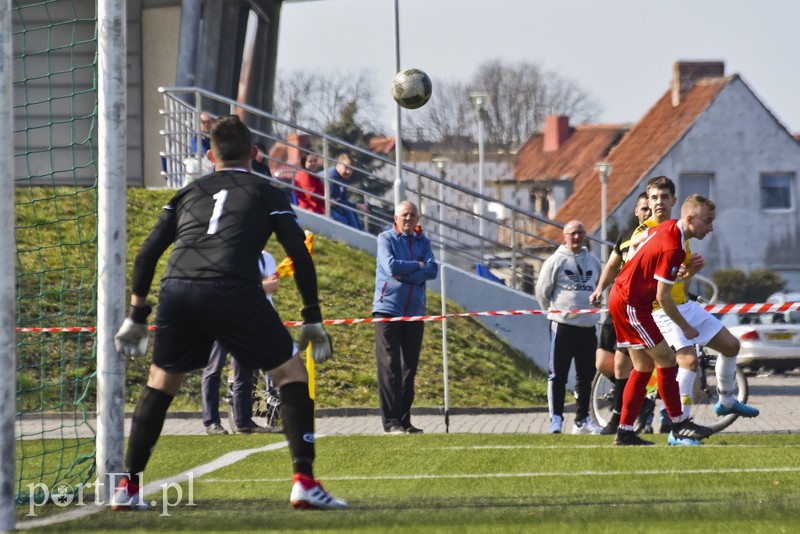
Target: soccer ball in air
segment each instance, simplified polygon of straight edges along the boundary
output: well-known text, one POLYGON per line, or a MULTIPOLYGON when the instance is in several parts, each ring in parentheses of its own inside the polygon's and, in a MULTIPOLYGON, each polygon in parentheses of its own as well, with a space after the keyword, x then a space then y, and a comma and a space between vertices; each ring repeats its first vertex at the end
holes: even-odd
POLYGON ((428 102, 432 93, 432 84, 430 79, 424 71, 413 68, 403 70, 396 74, 392 83, 392 95, 395 101, 402 107, 408 109, 416 109, 421 107, 428 102))

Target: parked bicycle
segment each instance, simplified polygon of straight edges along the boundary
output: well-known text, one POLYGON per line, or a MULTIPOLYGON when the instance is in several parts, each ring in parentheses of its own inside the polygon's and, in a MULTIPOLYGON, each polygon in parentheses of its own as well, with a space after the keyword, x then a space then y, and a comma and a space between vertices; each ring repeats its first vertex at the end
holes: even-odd
MULTIPOLYGON (((693 389, 693 396, 694 402, 691 408, 691 416, 696 423, 711 428, 714 432, 718 432, 730 426, 739 416, 735 414, 730 414, 723 417, 717 416, 714 412, 714 405, 718 402, 717 383, 715 371, 716 356, 708 354, 702 346, 697 346, 698 362, 698 369, 693 389)), ((591 414, 599 426, 605 426, 610 419, 613 407, 613 382, 604 375, 598 372, 592 382, 590 408, 591 414)), ((736 389, 735 396, 741 403, 746 403, 749 393, 747 378, 741 370, 737 368, 735 378, 736 389)), ((648 388, 648 397, 654 402, 658 396, 655 384, 655 372, 654 377, 648 388)), ((645 425, 637 425, 637 431, 641 431, 645 425)))
MULTIPOLYGON (((279 392, 271 380, 269 374, 260 370, 255 372, 256 374, 252 396, 253 410, 253 418, 264 417, 263 426, 269 428, 282 427, 282 421, 280 415, 281 400, 279 392)), ((233 410, 233 395, 232 391, 233 377, 231 372, 228 379, 227 392, 225 399, 227 407, 229 421, 235 421, 233 410)))

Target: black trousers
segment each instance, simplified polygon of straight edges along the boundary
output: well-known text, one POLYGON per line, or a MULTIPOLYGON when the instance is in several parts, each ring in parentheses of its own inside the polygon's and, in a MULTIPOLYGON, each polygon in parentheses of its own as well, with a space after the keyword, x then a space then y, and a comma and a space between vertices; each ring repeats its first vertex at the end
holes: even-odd
POLYGON ((589 415, 589 409, 591 390, 591 384, 595 374, 595 355, 597 344, 596 332, 595 327, 579 327, 551 321, 548 387, 549 414, 563 416, 567 380, 571 362, 575 361, 576 417, 580 421, 589 415))
MULTIPOLYGON (((425 323, 418 321, 416 322, 397 322, 375 323, 376 357, 380 406, 384 430, 389 430, 392 426, 411 427, 410 413, 415 394, 414 383, 419 362, 425 323)), ((374 317, 389 317, 391 316, 375 313, 374 317)))

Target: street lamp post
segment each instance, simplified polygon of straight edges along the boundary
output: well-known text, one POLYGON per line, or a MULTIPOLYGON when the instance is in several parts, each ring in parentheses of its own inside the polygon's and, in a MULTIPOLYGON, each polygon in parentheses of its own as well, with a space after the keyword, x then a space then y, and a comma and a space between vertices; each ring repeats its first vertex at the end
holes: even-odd
POLYGON ((437 174, 441 181, 438 188, 438 205, 439 203, 437 214, 438 222, 437 226, 439 241, 440 239, 440 259, 444 262, 445 246, 445 239, 444 220, 445 216, 444 207, 444 180, 446 176, 448 168, 451 162, 450 158, 442 157, 434 157, 432 160, 437 170, 437 174))
MULTIPOLYGON (((397 103, 395 119, 396 125, 395 131, 396 135, 395 140, 395 179, 393 184, 394 202, 395 208, 405 197, 405 186, 402 175, 402 128, 401 123, 402 115, 401 106, 397 103)), ((400 36, 399 13, 399 0, 394 0, 394 36, 395 56, 396 72, 401 71, 400 52, 400 36)))
POLYGON ((605 243, 607 240, 607 189, 608 179, 612 170, 612 163, 601 162, 596 164, 601 184, 601 238, 604 242, 601 246, 601 259, 604 265, 606 263, 608 256, 607 246, 605 243))
POLYGON ((444 403, 445 427, 447 433, 449 433, 449 362, 447 338, 446 276, 445 261, 445 256, 444 217, 444 180, 446 176, 447 169, 450 163, 450 159, 445 157, 437 157, 432 160, 436 166, 440 180, 438 192, 438 231, 440 243, 440 256, 439 260, 440 268, 439 276, 440 280, 441 314, 443 318, 441 322, 442 332, 442 353, 443 375, 444 403))
POLYGON ((483 90, 478 92, 471 92, 469 95, 475 109, 478 121, 478 141, 479 163, 478 191, 479 195, 478 209, 479 225, 480 259, 482 264, 484 258, 485 218, 484 183, 485 178, 484 174, 485 170, 484 135, 484 116, 490 107, 491 103, 491 95, 483 90))

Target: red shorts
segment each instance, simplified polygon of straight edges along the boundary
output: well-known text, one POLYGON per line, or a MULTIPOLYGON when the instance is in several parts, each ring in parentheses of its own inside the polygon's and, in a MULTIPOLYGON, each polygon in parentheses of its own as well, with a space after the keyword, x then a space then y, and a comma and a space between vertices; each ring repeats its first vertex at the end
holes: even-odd
POLYGON ((616 286, 613 286, 609 298, 609 311, 612 317, 616 335, 618 347, 629 347, 633 349, 642 349, 654 347, 664 339, 662 334, 655 322, 652 315, 652 305, 645 307, 633 307, 624 302, 616 290, 616 286))

